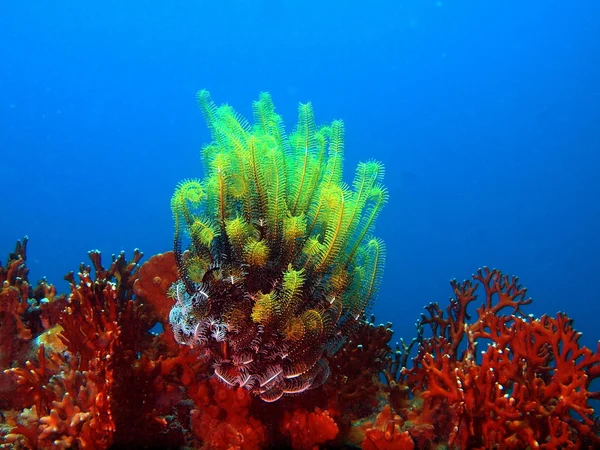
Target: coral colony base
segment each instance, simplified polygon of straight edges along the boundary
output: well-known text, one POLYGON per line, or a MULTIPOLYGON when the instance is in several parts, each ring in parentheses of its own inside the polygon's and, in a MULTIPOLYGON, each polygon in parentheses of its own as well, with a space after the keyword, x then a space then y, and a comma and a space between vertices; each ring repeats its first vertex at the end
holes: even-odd
POLYGON ((523 311, 532 302, 515 278, 487 268, 480 269, 469 281, 451 283, 454 295, 446 309, 431 303, 417 324, 417 336, 390 348, 391 324, 376 326, 364 316, 377 291, 386 253, 382 241, 372 235, 374 223, 387 198, 380 162, 360 163, 351 187, 342 182, 343 123, 339 121, 317 128, 311 105, 300 105, 298 125, 288 136, 268 94, 262 94, 253 107, 254 122, 252 126, 227 106, 216 107, 205 90, 197 98, 212 135, 212 142, 204 148, 205 179, 184 181, 177 187, 171 203, 175 222, 174 251, 156 255, 141 265, 142 253, 136 250, 129 261, 122 252, 105 268, 99 251, 89 251, 90 265, 81 264, 77 275, 67 274, 71 292, 62 295, 45 279, 30 285, 26 263, 27 238, 17 244, 4 266, 0 264, 0 447, 14 449, 190 448, 243 450, 285 448, 308 450, 323 448, 402 449, 600 449, 599 424, 592 405, 600 396, 592 384, 600 375, 600 354, 580 345, 571 320, 564 314, 534 318, 523 311))

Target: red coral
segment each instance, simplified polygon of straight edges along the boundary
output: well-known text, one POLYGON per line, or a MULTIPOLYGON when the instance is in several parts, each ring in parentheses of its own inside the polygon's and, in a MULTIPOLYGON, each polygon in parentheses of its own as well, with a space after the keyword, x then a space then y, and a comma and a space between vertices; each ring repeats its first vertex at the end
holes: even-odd
POLYGON ((414 450, 414 443, 409 433, 401 430, 404 421, 398 416, 394 415, 389 405, 386 405, 380 413, 378 414, 374 425, 366 430, 364 439, 361 448, 364 450, 414 450))
POLYGON ((25 315, 29 307, 28 301, 30 290, 27 276, 28 270, 25 264, 26 256, 27 237, 22 242, 18 241, 14 252, 10 254, 5 268, 0 262, 0 341, 2 345, 0 352, 0 369, 9 368, 12 362, 22 351, 26 343, 32 339, 32 333, 25 315))
POLYGON ((329 442, 335 439, 339 431, 337 424, 330 416, 328 411, 316 407, 314 411, 310 412, 304 409, 297 409, 292 412, 285 411, 283 419, 280 426, 282 433, 289 438, 293 449, 298 450, 317 450, 321 445, 329 442))
POLYGON ((176 262, 174 252, 170 251, 161 254, 155 255, 141 266, 138 277, 133 285, 133 289, 136 295, 141 298, 152 306, 156 318, 161 324, 164 331, 163 339, 171 351, 176 351, 178 345, 173 335, 169 321, 169 314, 174 302, 167 294, 172 285, 178 278, 178 271, 176 262))
POLYGON ((0 409, 11 408, 18 406, 21 398, 14 394, 15 387, 14 380, 5 371, 11 367, 25 365, 26 360, 35 354, 38 343, 47 341, 40 334, 46 329, 56 326, 60 310, 65 306, 65 296, 56 296, 55 288, 42 279, 35 288, 31 289, 28 278, 28 269, 26 265, 26 259, 27 237, 21 242, 17 242, 15 251, 10 254, 5 268, 0 262, 0 340, 1 344, 0 349, 0 409))
MULTIPOLYGON (((77 370, 77 358, 63 358, 59 374, 47 368, 44 347, 41 345, 38 356, 38 364, 28 361, 25 368, 15 368, 8 371, 16 378, 19 391, 29 396, 29 401, 23 401, 24 409, 16 420, 16 425, 6 437, 4 441, 27 448, 41 449, 54 448, 67 448, 75 445, 82 449, 107 449, 111 444, 115 426, 112 417, 112 406, 109 399, 112 380, 112 372, 109 359, 96 359, 90 363, 89 370, 83 371, 77 370)), ((53 354, 55 360, 59 355, 53 354)))
MULTIPOLYGON (((5 372, 18 384, 18 394, 13 393, 11 405, 18 413, 7 411, 6 415, 11 418, 12 429, 4 440, 33 448, 50 448, 56 442, 63 446, 76 445, 81 448, 106 448, 113 443, 117 445, 150 445, 159 442, 170 448, 182 445, 184 429, 178 417, 188 417, 190 408, 185 406, 185 387, 195 383, 197 374, 205 371, 204 362, 187 347, 178 346, 175 352, 168 352, 162 343, 165 332, 158 336, 147 332, 160 314, 141 296, 133 300, 132 286, 138 277, 137 265, 142 253, 136 251, 132 261, 126 261, 123 253, 114 259, 108 270, 103 268, 99 252, 89 252, 96 275, 92 277, 92 267, 81 265, 78 283, 71 273, 66 278, 72 286, 68 302, 53 303, 61 310, 46 316, 49 326, 54 322, 53 315, 59 315, 58 324, 47 330, 34 341, 46 344, 39 347, 37 362, 15 363, 16 367, 5 372), (155 424, 146 433, 133 435, 130 427, 147 428, 149 423, 155 424)), ((33 302, 29 302, 26 316, 30 316, 33 302)), ((42 286, 38 292, 54 293, 42 286)), ((36 316, 43 318, 46 310, 36 316)))
POLYGON ((110 400, 114 383, 114 352, 119 343, 119 327, 117 323, 116 286, 104 279, 91 280, 89 271, 84 271, 80 273, 81 283, 71 285, 72 292, 67 309, 60 318, 62 330, 59 337, 66 347, 65 355, 51 353, 50 357, 57 367, 54 371, 47 369, 44 347, 40 346, 37 367, 29 361, 26 368, 14 368, 9 371, 17 381, 20 391, 32 399, 23 402, 25 407, 33 406, 30 410, 23 410, 17 425, 5 439, 9 442, 19 442, 32 448, 48 448, 77 446, 83 449, 106 449, 112 444, 115 427, 113 416, 113 405, 110 400))
POLYGON ((213 378, 209 381, 202 381, 189 387, 190 396, 194 399, 196 407, 191 413, 191 431, 195 437, 203 442, 203 449, 252 450, 260 450, 266 443, 266 428, 259 420, 251 415, 252 396, 245 388, 230 388, 213 378))
MULTIPOLYGON (((477 311, 477 318, 469 324, 466 306, 477 298, 477 284, 452 282, 456 297, 448 308, 448 317, 435 305, 428 306, 430 316, 423 319, 421 325, 429 324, 434 336, 423 340, 413 368, 404 371, 405 381, 410 390, 419 393, 423 400, 421 415, 431 419, 436 432, 427 436, 432 439, 443 440, 462 448, 555 448, 564 443, 576 448, 583 443, 599 445, 600 440, 594 431, 593 410, 588 402, 599 394, 590 390, 591 381, 600 376, 600 354, 577 344, 580 336, 572 327, 572 321, 563 313, 554 318, 544 316, 538 320, 522 317, 520 307, 531 302, 516 281, 486 268, 473 277, 485 287, 486 301, 477 311), (489 344, 478 363, 475 348, 483 339, 489 344), (499 315, 504 308, 511 308, 511 315, 499 315)), ((415 433, 409 428, 416 440, 422 440, 426 435, 415 433)), ((406 405, 397 405, 399 411, 406 405)), ((405 416, 411 415, 404 409, 405 416)))
POLYGON ((328 400, 327 409, 338 421, 348 422, 373 414, 378 406, 377 395, 382 387, 378 381, 381 371, 385 368, 386 356, 391 350, 388 344, 392 336, 391 324, 374 326, 374 316, 370 322, 362 322, 356 326, 356 331, 337 353, 331 357, 330 365, 331 369, 331 374, 327 382, 321 389, 328 400))
MULTIPOLYGON (((16 396, 23 410, 16 420, 16 425, 4 439, 33 448, 77 447, 91 449, 106 449, 112 444, 116 428, 114 418, 114 406, 112 396, 115 384, 115 367, 122 344, 120 338, 121 331, 120 314, 129 310, 126 302, 129 280, 142 253, 136 252, 133 262, 127 263, 122 255, 115 259, 107 271, 102 267, 99 252, 89 252, 97 274, 94 280, 91 275, 91 267, 81 266, 79 276, 80 282, 76 283, 72 273, 65 278, 71 283, 71 295, 60 313, 59 323, 40 336, 38 342, 53 342, 58 338, 61 343, 54 348, 39 346, 37 363, 29 361, 22 367, 16 367, 7 371, 16 381, 20 395, 16 396), (56 351, 62 346, 62 352, 56 351)), ((53 289, 43 288, 39 291, 53 294, 53 289)), ((52 317, 47 315, 48 325, 52 325, 52 317)), ((28 314, 35 316, 29 308, 28 314)), ((44 317, 43 311, 38 315, 44 317)))

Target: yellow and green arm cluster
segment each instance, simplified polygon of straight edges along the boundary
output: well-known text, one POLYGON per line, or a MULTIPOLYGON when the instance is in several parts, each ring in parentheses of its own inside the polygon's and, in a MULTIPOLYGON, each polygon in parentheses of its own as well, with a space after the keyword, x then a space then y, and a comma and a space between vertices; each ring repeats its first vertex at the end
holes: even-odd
POLYGON ((285 337, 293 340, 334 327, 338 322, 360 317, 377 292, 385 260, 385 249, 382 241, 372 236, 375 221, 389 196, 383 184, 384 168, 380 162, 370 161, 359 164, 351 186, 343 183, 344 123, 338 120, 317 127, 311 103, 299 105, 298 122, 291 134, 286 134, 282 119, 276 112, 270 95, 263 92, 253 106, 252 125, 227 105, 217 106, 206 90, 197 93, 197 101, 211 132, 212 142, 202 149, 206 172, 203 180, 184 180, 176 189, 171 202, 175 224, 175 246, 182 274, 189 283, 200 283, 211 266, 237 266, 241 273, 268 280, 263 283, 248 280, 246 288, 253 299, 252 320, 265 326, 276 323, 285 337), (186 235, 191 247, 184 257, 181 246, 186 235))

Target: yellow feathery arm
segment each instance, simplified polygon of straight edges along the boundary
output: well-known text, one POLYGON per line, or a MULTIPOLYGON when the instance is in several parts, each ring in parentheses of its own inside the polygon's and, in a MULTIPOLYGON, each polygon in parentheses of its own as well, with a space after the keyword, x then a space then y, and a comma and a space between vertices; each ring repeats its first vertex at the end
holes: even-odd
POLYGON ((251 266, 263 267, 267 264, 269 256, 269 249, 264 240, 257 240, 251 237, 246 244, 244 248, 244 253, 246 262, 251 266))
POLYGON ((214 158, 210 163, 210 168, 212 172, 211 177, 213 182, 209 184, 216 190, 216 196, 218 212, 218 217, 220 226, 224 230, 226 225, 228 202, 227 190, 228 186, 227 179, 227 173, 229 161, 229 154, 222 152, 216 154, 214 158))
POLYGON ((206 194, 202 185, 198 180, 185 180, 179 183, 171 200, 171 207, 175 224, 175 230, 178 235, 180 233, 182 225, 182 219, 189 228, 194 221, 194 216, 191 210, 197 210, 206 198, 206 194))
POLYGON ((354 206, 351 211, 349 223, 350 230, 353 230, 360 218, 361 212, 367 197, 364 193, 373 186, 371 184, 367 189, 367 185, 371 180, 367 180, 366 172, 366 168, 364 164, 360 163, 357 169, 357 175, 353 184, 355 191, 353 192, 354 202, 354 206))
POLYGON ((269 124, 269 134, 274 140, 281 158, 281 170, 286 182, 286 194, 287 192, 288 166, 289 143, 286 135, 282 118, 277 114, 272 114, 269 124))
POLYGON ((250 198, 248 194, 247 178, 248 168, 248 147, 249 131, 250 127, 246 120, 239 115, 229 106, 225 105, 217 109, 217 119, 215 125, 221 138, 221 143, 227 150, 230 155, 228 176, 230 185, 228 193, 237 199, 241 200, 245 217, 247 221, 252 221, 250 198))
POLYGON ((261 146, 262 142, 255 136, 253 135, 248 139, 249 157, 249 163, 250 165, 249 172, 256 194, 257 205, 258 209, 255 213, 254 219, 259 220, 266 218, 267 199, 266 194, 267 188, 264 176, 263 164, 261 146))
MULTIPOLYGON (((352 271, 351 282, 343 296, 344 303, 354 317, 356 311, 360 309, 360 305, 363 300, 361 299, 362 289, 366 275, 364 264, 364 258, 361 258, 361 264, 357 264, 352 271)), ((365 254, 364 245, 361 249, 361 254, 365 254)))
POLYGON ((317 166, 320 170, 317 178, 318 184, 314 192, 319 200, 315 201, 312 197, 310 204, 312 205, 309 210, 309 218, 308 235, 310 235, 320 219, 323 208, 322 196, 320 194, 331 186, 340 182, 342 178, 343 144, 343 122, 338 120, 333 122, 330 127, 322 127, 316 135, 316 140, 319 151, 319 156, 317 166), (329 148, 329 153, 326 164, 324 162, 325 150, 328 135, 330 137, 329 148))
POLYGON ((243 141, 250 131, 251 127, 245 118, 238 113, 229 105, 222 105, 218 110, 218 117, 220 122, 222 122, 219 126, 223 133, 229 136, 235 137, 243 141))
MULTIPOLYGON (((372 196, 375 183, 383 178, 383 168, 381 164, 374 161, 366 163, 359 163, 353 183, 353 187, 354 191, 352 195, 354 205, 350 215, 348 229, 348 234, 352 235, 358 226, 363 213, 364 208, 370 196, 372 196)), ((366 230, 355 244, 354 248, 359 245, 366 232, 366 230)), ((352 240, 348 243, 351 244, 352 240)))
POLYGON ((252 108, 253 110, 254 121, 260 132, 266 135, 270 134, 271 123, 275 114, 274 111, 274 106, 270 95, 265 92, 260 93, 259 100, 253 102, 252 108))
POLYGON ((268 230, 269 238, 275 244, 279 243, 281 227, 287 210, 287 206, 285 200, 285 174, 281 167, 281 154, 275 146, 273 146, 267 150, 266 158, 269 158, 270 166, 270 182, 267 191, 268 206, 268 211, 270 226, 270 230, 268 230))
POLYGON ((226 221, 226 232, 233 250, 238 257, 243 257, 245 246, 251 235, 251 228, 247 221, 241 216, 239 216, 234 219, 230 219, 226 221))
POLYGON ((311 208, 310 212, 310 216, 313 216, 307 229, 306 237, 311 236, 316 225, 317 224, 324 207, 324 199, 322 195, 320 195, 317 203, 311 208))
POLYGON ((312 105, 309 101, 308 103, 299 105, 299 119, 296 132, 294 133, 293 146, 296 147, 297 155, 301 160, 299 167, 299 172, 295 174, 293 187, 294 191, 294 198, 290 207, 291 214, 296 214, 298 208, 301 203, 310 168, 311 156, 311 152, 314 147, 315 124, 314 117, 314 113, 312 105))
POLYGON ((325 235, 323 250, 320 256, 315 270, 318 272, 324 271, 327 267, 335 258, 338 255, 341 248, 347 227, 348 205, 348 192, 343 186, 333 186, 327 194, 329 197, 328 214, 329 218, 325 235))
POLYGON ((326 187, 334 183, 338 183, 342 180, 343 170, 344 135, 344 123, 340 119, 332 122, 330 129, 329 147, 328 158, 325 171, 325 176, 323 182, 326 187))
POLYGON ((298 323, 302 325, 299 328, 303 331, 299 336, 295 337, 295 341, 289 348, 289 358, 293 361, 297 361, 294 371, 300 374, 304 373, 311 369, 317 362, 322 352, 315 344, 320 340, 323 334, 324 325, 322 316, 320 312, 314 309, 310 309, 303 312, 301 316, 292 318, 292 323, 298 323))
POLYGON ((285 179, 287 175, 287 169, 286 152, 288 148, 285 138, 285 132, 282 119, 279 115, 275 113, 275 108, 271 97, 268 93, 264 92, 259 95, 259 100, 253 102, 254 131, 256 135, 267 136, 272 140, 277 152, 280 165, 281 176, 285 179))
POLYGON ((282 236, 281 245, 282 249, 280 252, 279 265, 284 266, 292 261, 296 261, 296 258, 302 250, 303 241, 306 235, 306 219, 304 214, 297 216, 292 216, 288 213, 286 217, 283 218, 282 227, 282 236))
POLYGON ((213 138, 216 140, 216 131, 215 127, 216 113, 218 108, 211 98, 210 93, 206 90, 201 90, 197 92, 196 97, 197 103, 201 111, 213 138))
POLYGON ((178 265, 182 265, 183 261, 182 236, 182 227, 183 217, 184 212, 178 198, 179 197, 178 193, 179 189, 177 189, 171 200, 171 206, 174 222, 174 251, 176 259, 177 259, 178 265))
POLYGON ((367 213, 363 218, 362 223, 362 228, 357 237, 354 238, 352 242, 354 243, 352 248, 349 252, 346 262, 348 266, 354 257, 357 250, 363 239, 372 228, 378 215, 388 199, 388 193, 386 188, 380 185, 371 188, 370 197, 373 203, 371 205, 367 213))
POLYGON ((306 269, 315 265, 315 261, 317 260, 319 255, 322 253, 324 245, 319 241, 319 235, 308 237, 302 248, 302 252, 306 258, 304 263, 303 268, 306 269))
POLYGON ((226 213, 226 190, 225 175, 223 169, 219 169, 217 174, 218 178, 219 188, 219 204, 220 220, 223 229, 225 227, 226 213))
POLYGON ((230 152, 235 156, 234 161, 237 168, 242 168, 243 162, 247 147, 247 143, 250 133, 249 134, 250 127, 246 120, 238 114, 228 105, 224 105, 217 109, 217 118, 215 125, 218 131, 223 137, 222 141, 230 152))
POLYGON ((199 253, 202 248, 209 248, 214 238, 220 234, 217 229, 210 219, 203 217, 197 217, 189 227, 189 231, 192 242, 198 251, 199 253))
POLYGON ((315 133, 314 141, 315 143, 315 155, 311 159, 310 169, 305 191, 303 194, 301 209, 302 211, 309 210, 319 192, 319 188, 322 183, 323 175, 325 171, 325 163, 324 165, 327 143, 328 127, 323 127, 315 133))
POLYGON ((378 290, 385 263, 385 245, 381 239, 373 238, 366 245, 367 255, 365 267, 365 277, 359 301, 354 312, 355 315, 362 314, 371 300, 373 299, 378 290))
MULTIPOLYGON (((292 348, 298 345, 298 344, 304 337, 306 331, 305 326, 301 318, 296 316, 293 316, 285 319, 288 321, 282 323, 280 330, 286 340, 292 343, 292 348)), ((300 374, 304 372, 306 368, 301 369, 295 373, 300 374)))
POLYGON ((272 293, 263 294, 260 290, 255 296, 255 303, 254 303, 251 315, 252 320, 256 323, 260 323, 263 325, 267 325, 275 321, 279 317, 280 311, 280 305, 272 293))
POLYGON ((316 199, 313 199, 307 215, 308 219, 307 238, 312 234, 318 223, 324 221, 324 214, 326 210, 327 199, 330 195, 332 187, 338 185, 336 184, 328 183, 322 180, 321 181, 316 192, 316 199))
POLYGON ((291 314, 295 314, 297 307, 301 300, 302 289, 305 279, 305 274, 303 269, 297 270, 293 269, 292 265, 288 264, 288 269, 284 272, 283 277, 282 287, 279 300, 281 301, 282 310, 287 311, 291 314))
POLYGON ((302 314, 301 318, 304 324, 306 332, 305 335, 310 344, 311 339, 316 339, 322 334, 323 328, 323 320, 321 315, 317 310, 311 309, 306 311, 302 314))
MULTIPOLYGON (((185 180, 179 183, 171 200, 171 206, 175 223, 174 244, 174 250, 176 259, 181 272, 181 279, 189 290, 191 286, 187 271, 187 266, 183 259, 182 238, 183 227, 191 229, 195 220, 195 217, 191 210, 198 210, 206 198, 206 194, 202 185, 198 180, 185 180)), ((204 252, 202 241, 199 236, 195 236, 190 232, 193 245, 197 252, 204 252)))

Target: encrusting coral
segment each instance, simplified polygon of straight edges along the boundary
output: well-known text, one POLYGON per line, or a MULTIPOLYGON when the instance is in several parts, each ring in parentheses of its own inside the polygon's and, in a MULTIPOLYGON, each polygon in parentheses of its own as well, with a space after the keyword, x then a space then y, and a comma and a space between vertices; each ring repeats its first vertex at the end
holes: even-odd
POLYGON ((373 161, 359 164, 351 188, 342 182, 344 127, 341 121, 317 127, 311 103, 300 104, 298 122, 293 132, 288 136, 268 94, 263 93, 253 105, 254 124, 250 125, 228 105, 216 107, 207 91, 199 91, 197 98, 214 140, 203 149, 207 172, 203 181, 187 180, 179 185, 171 200, 175 224, 175 253, 181 279, 171 289, 176 303, 171 312, 170 319, 178 342, 198 348, 211 363, 217 378, 231 386, 243 386, 270 403, 287 394, 297 394, 323 384, 329 375, 328 361, 357 327, 358 322, 377 291, 383 267, 385 250, 382 241, 371 236, 375 221, 387 199, 387 191, 382 185, 383 165, 373 161), (182 252, 184 231, 189 238, 189 250, 182 252))

